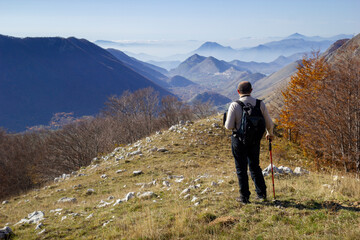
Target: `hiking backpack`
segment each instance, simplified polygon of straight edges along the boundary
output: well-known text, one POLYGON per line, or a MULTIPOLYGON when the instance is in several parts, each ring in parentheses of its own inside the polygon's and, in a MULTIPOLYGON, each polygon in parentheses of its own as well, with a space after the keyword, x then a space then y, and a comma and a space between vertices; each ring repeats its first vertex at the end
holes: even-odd
POLYGON ((237 131, 234 131, 234 136, 239 138, 240 141, 244 144, 253 144, 260 141, 264 134, 265 130, 265 120, 262 113, 260 108, 261 100, 256 99, 256 105, 254 106, 249 105, 247 106, 239 100, 235 101, 242 107, 242 115, 240 127, 237 131))

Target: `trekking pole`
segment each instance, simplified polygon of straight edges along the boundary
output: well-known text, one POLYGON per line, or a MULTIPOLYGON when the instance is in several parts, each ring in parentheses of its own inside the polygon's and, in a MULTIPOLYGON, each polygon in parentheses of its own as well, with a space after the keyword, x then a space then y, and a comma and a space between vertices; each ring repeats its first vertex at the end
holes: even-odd
POLYGON ((275 201, 275 194, 274 179, 273 167, 272 154, 272 150, 271 139, 269 139, 269 149, 271 164, 272 179, 273 193, 273 197, 275 201))

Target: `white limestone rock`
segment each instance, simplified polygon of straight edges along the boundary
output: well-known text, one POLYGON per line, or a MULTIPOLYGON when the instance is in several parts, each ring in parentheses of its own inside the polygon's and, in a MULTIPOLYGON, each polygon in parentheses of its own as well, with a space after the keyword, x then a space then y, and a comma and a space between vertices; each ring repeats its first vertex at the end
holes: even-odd
POLYGON ((190 199, 191 195, 192 194, 187 194, 182 198, 185 199, 190 199))
POLYGON ((91 195, 95 193, 95 190, 93 189, 87 189, 86 194, 87 195, 91 195))
POLYGON ((101 200, 99 204, 97 206, 98 208, 102 208, 107 206, 113 204, 113 200, 112 202, 107 202, 103 200, 101 200))
POLYGON ((208 192, 209 190, 210 192, 210 188, 206 187, 208 188, 206 188, 200 193, 203 194, 204 194, 208 192))
POLYGON ((138 171, 133 171, 133 175, 135 176, 143 174, 143 171, 141 170, 136 170, 138 171))
POLYGON ((127 154, 129 156, 133 156, 142 154, 143 153, 139 150, 135 151, 134 151, 127 154))
POLYGON ((116 171, 117 174, 122 173, 126 171, 125 169, 120 169, 116 171))
POLYGON ((166 181, 164 181, 162 182, 163 186, 170 187, 171 183, 170 185, 170 182, 166 181))
POLYGON ((181 196, 190 192, 190 188, 187 188, 185 189, 181 192, 179 196, 181 196))
POLYGON ((39 230, 44 227, 44 224, 43 223, 39 223, 36 227, 35 230, 39 230))
POLYGON ((37 223, 43 220, 45 215, 44 214, 42 211, 36 211, 31 213, 29 213, 27 218, 22 219, 17 223, 14 225, 23 224, 30 224, 37 223))
POLYGON ((149 192, 145 192, 138 195, 138 198, 141 199, 149 199, 155 196, 154 192, 148 191, 149 192))
POLYGON ((192 202, 196 202, 198 199, 198 197, 194 196, 193 197, 191 201, 192 202))
POLYGON ((125 201, 122 199, 117 199, 113 205, 114 206, 116 206, 125 201))
POLYGON ((279 170, 286 174, 293 174, 293 172, 289 167, 281 166, 280 165, 279 170))
POLYGON ((300 167, 296 167, 294 170, 294 174, 299 175, 309 174, 310 172, 305 169, 300 167))
POLYGON ((126 200, 126 202, 135 197, 135 192, 131 192, 127 193, 124 199, 125 202, 126 200))
POLYGON ((64 197, 60 199, 56 202, 61 203, 73 203, 77 202, 77 199, 75 198, 64 197))

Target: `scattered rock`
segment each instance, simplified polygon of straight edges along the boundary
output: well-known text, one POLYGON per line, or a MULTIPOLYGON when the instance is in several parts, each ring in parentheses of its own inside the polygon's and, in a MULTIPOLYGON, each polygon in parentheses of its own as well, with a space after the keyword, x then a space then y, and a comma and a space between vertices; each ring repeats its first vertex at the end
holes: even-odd
POLYGON ((61 203, 73 203, 77 202, 77 199, 75 198, 64 197, 60 199, 56 202, 61 203))
POLYGON ((44 218, 44 213, 41 211, 37 211, 30 213, 27 218, 23 219, 22 219, 17 223, 14 225, 23 224, 30 224, 37 223, 43 220, 44 218))
POLYGON ((167 187, 170 187, 170 182, 166 181, 162 181, 164 182, 162 184, 167 187))
POLYGON ((44 227, 44 224, 43 223, 39 223, 36 227, 35 230, 39 230, 44 227))
POLYGON ((46 229, 44 229, 36 234, 40 235, 46 232, 46 229))
POLYGON ((183 178, 178 178, 180 179, 176 179, 175 182, 180 183, 185 179, 183 178))
POLYGON ((124 169, 120 169, 116 171, 117 174, 127 171, 124 169))
POLYGON ((1 229, 0 230, 0 239, 10 239, 14 234, 10 227, 5 227, 1 229))
POLYGON ((156 184, 156 180, 154 180, 148 183, 139 183, 141 184, 141 188, 147 188, 153 186, 157 185, 156 184))
POLYGON ((108 220, 110 221, 107 221, 101 226, 104 227, 113 221, 114 220, 108 220))
POLYGON ((195 196, 194 195, 191 201, 191 202, 195 202, 199 199, 195 196))
POLYGON ((138 171, 133 171, 133 175, 135 176, 143 174, 143 171, 141 170, 136 170, 138 171))
POLYGON ((300 167, 296 167, 294 170, 294 174, 298 175, 309 174, 310 172, 300 167))
POLYGON ((207 187, 208 188, 206 188, 200 193, 203 194, 207 193, 207 192, 211 189, 207 187))
POLYGON ((217 183, 213 181, 211 182, 211 186, 218 186, 218 183, 217 183))
POLYGON ((186 194, 190 192, 190 188, 187 188, 185 189, 181 192, 179 196, 183 196, 181 195, 186 194))
POLYGON ((127 193, 127 194, 124 199, 124 201, 128 201, 133 198, 135 197, 135 193, 134 192, 131 192, 127 193))
POLYGON ((157 149, 157 152, 168 152, 168 150, 164 148, 161 148, 157 149))
POLYGON ((127 154, 129 156, 133 156, 142 154, 143 153, 139 150, 135 151, 134 151, 127 154))
POLYGON ((123 199, 117 199, 113 205, 114 206, 118 205, 123 202, 123 199))
POLYGON ((105 179, 105 178, 109 177, 105 174, 103 174, 102 176, 101 174, 101 178, 105 179))
POLYGON ((60 209, 50 210, 50 213, 55 213, 55 215, 60 215, 62 210, 64 209, 58 208, 60 209))
POLYGON ((89 219, 93 217, 93 213, 92 213, 85 218, 85 219, 89 219))
POLYGON ((99 204, 97 206, 98 208, 102 208, 107 206, 113 203, 114 202, 108 202, 101 200, 99 204))
POLYGON ((186 194, 183 198, 184 199, 190 199, 191 194, 190 196, 190 194, 186 194))
POLYGON ((86 194, 87 195, 91 195, 95 193, 95 190, 93 189, 87 189, 86 194))
POLYGON ((75 186, 74 184, 73 189, 78 189, 82 187, 82 185, 80 184, 76 185, 75 186))
POLYGON ((152 192, 150 191, 146 192, 145 192, 138 195, 138 198, 141 199, 148 199, 153 197, 154 196, 156 195, 152 192))
POLYGON ((293 172, 289 167, 281 166, 280 165, 279 170, 286 174, 293 174, 293 172))

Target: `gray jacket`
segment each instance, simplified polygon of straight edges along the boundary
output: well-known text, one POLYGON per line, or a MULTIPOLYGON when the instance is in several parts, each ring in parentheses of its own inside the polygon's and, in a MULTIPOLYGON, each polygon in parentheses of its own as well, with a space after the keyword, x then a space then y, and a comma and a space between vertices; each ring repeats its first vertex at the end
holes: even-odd
MULTIPOLYGON (((238 103, 234 102, 232 102, 229 107, 225 124, 225 128, 229 129, 230 130, 235 130, 240 128, 241 121, 242 115, 242 108, 238 103)), ((267 135, 273 136, 273 130, 274 124, 263 101, 261 101, 260 108, 265 120, 267 135)), ((246 105, 256 106, 256 99, 252 97, 249 95, 242 95, 239 100, 243 102, 246 105)))

